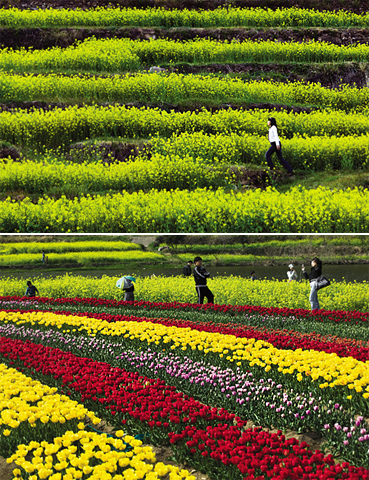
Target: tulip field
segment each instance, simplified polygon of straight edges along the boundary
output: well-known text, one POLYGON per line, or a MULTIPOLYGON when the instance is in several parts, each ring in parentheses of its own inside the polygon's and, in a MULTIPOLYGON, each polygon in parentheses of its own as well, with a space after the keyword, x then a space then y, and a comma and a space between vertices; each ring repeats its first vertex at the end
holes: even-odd
POLYGON ((32 480, 114 479, 118 480, 149 479, 195 479, 191 472, 202 472, 212 480, 275 479, 369 479, 368 460, 369 438, 369 358, 368 311, 342 310, 321 310, 312 314, 310 310, 242 305, 198 305, 189 303, 136 301, 126 302, 101 298, 65 298, 8 296, 0 298, 0 364, 2 388, 1 398, 0 453, 16 466, 12 478, 32 480), (176 466, 157 461, 151 445, 170 446, 176 466), (299 438, 302 433, 308 440, 311 433, 320 440, 319 449, 311 448, 308 442, 299 438), (112 435, 99 432, 101 420, 112 427, 112 435))
POLYGON ((247 8, 231 6, 198 10, 192 7, 166 8, 166 0, 161 6, 136 8, 117 6, 89 8, 66 8, 54 2, 51 8, 0 8, 0 21, 3 37, 0 52, 0 134, 5 158, 0 162, 0 232, 60 233, 75 232, 251 232, 313 233, 366 232, 369 218, 366 174, 369 164, 368 109, 369 98, 367 84, 369 49, 367 41, 368 13, 357 13, 356 7, 323 11, 299 7, 247 8), (317 172, 354 173, 363 176, 334 187, 319 180, 306 188, 296 179, 288 179, 278 163, 276 177, 270 173, 265 161, 268 116, 276 117, 286 159, 301 179, 317 172), (115 144, 126 146, 124 159, 114 152, 104 155, 99 146, 115 144), (264 177, 262 186, 245 180, 245 169, 264 177), (70 152, 85 147, 78 159, 70 152), (18 153, 8 157, 10 147, 18 153))

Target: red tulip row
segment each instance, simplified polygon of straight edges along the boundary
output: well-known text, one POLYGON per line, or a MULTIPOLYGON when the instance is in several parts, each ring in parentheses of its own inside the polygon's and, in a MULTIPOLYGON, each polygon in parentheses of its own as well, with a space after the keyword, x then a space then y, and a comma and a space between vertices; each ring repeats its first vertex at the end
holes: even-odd
POLYGON ((104 417, 117 425, 126 424, 128 430, 137 430, 141 433, 150 434, 157 441, 165 443, 169 438, 178 457, 186 458, 190 457, 201 470, 215 472, 218 478, 222 472, 230 478, 267 479, 318 479, 323 480, 334 479, 369 480, 369 470, 352 466, 347 463, 335 465, 331 454, 326 457, 318 450, 314 453, 308 449, 305 442, 299 443, 297 439, 286 439, 280 431, 274 434, 256 429, 245 429, 247 423, 228 411, 209 407, 177 391, 160 380, 140 376, 136 373, 130 373, 118 368, 112 368, 109 364, 75 356, 57 349, 11 339, 0 337, 0 354, 2 358, 20 369, 26 368, 33 376, 43 376, 43 381, 56 382, 62 385, 69 394, 79 395, 82 401, 91 405, 104 417))
MULTIPOLYGON (((289 316, 294 316, 307 318, 311 317, 317 320, 328 320, 338 322, 350 322, 369 321, 369 312, 347 311, 334 310, 332 311, 320 310, 314 313, 306 309, 299 309, 268 307, 254 306, 245 305, 239 306, 235 305, 199 304, 172 302, 154 302, 142 301, 126 302, 113 299, 87 298, 59 298, 37 297, 37 302, 46 304, 59 305, 85 305, 105 307, 119 307, 128 306, 141 308, 165 310, 186 310, 205 311, 225 313, 230 313, 236 315, 248 313, 251 314, 268 315, 289 316)), ((29 297, 9 296, 0 297, 0 301, 28 301, 29 297)))
MULTIPOLYGON (((234 335, 238 337, 253 338, 271 343, 277 348, 294 350, 299 349, 310 349, 330 353, 334 353, 342 357, 347 357, 349 356, 364 362, 369 360, 369 346, 364 342, 353 339, 342 338, 333 336, 326 337, 315 333, 301 333, 296 331, 292 331, 267 329, 260 330, 251 326, 228 324, 221 323, 217 324, 210 322, 204 322, 198 323, 190 321, 177 319, 140 317, 119 315, 112 315, 104 313, 82 312, 71 312, 58 310, 53 313, 65 315, 84 316, 101 319, 110 322, 125 321, 146 322, 159 323, 168 326, 173 326, 194 329, 200 331, 213 332, 218 332, 224 334, 234 335)), ((11 312, 16 310, 3 310, 11 312)), ((26 310, 29 311, 38 311, 36 310, 26 310)))

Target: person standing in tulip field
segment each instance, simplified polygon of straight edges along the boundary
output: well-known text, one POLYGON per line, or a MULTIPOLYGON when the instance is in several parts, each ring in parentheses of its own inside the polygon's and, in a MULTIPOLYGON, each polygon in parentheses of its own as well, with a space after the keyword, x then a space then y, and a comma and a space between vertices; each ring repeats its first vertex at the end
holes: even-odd
POLYGON ((305 270, 305 266, 303 264, 302 269, 303 274, 310 282, 310 294, 309 299, 311 306, 312 312, 316 311, 320 309, 317 293, 317 280, 322 274, 322 263, 320 259, 316 257, 314 257, 311 262, 311 271, 309 275, 305 270))
POLYGON ((280 139, 279 139, 276 120, 273 116, 268 119, 269 132, 268 133, 268 139, 271 145, 271 146, 266 153, 266 160, 271 170, 275 169, 271 157, 275 152, 278 158, 281 163, 287 170, 288 174, 292 176, 294 172, 292 168, 288 162, 284 158, 282 154, 281 145, 280 139))
POLYGON ((207 279, 210 278, 210 273, 202 265, 202 257, 195 257, 194 260, 195 266, 193 275, 195 279, 195 286, 198 297, 198 303, 203 305, 205 296, 208 300, 208 303, 214 303, 214 296, 210 290, 207 285, 207 279))

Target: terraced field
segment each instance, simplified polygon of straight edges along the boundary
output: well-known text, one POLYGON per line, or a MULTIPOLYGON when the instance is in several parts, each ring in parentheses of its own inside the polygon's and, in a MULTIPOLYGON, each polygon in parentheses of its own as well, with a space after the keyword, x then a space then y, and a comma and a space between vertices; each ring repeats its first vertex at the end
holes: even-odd
MULTIPOLYGON (((0 130, 2 163, 0 173, 0 232, 366 232, 369 219, 369 138, 368 134, 369 68, 369 15, 363 2, 346 2, 344 12, 336 2, 300 2, 298 8, 286 2, 261 3, 258 8, 250 2, 237 3, 231 7, 201 2, 196 6, 185 2, 176 10, 170 3, 136 8, 127 3, 106 9, 103 2, 88 9, 82 1, 79 9, 55 8, 43 10, 33 1, 30 9, 0 9, 0 95, 1 99, 0 130), (265 161, 269 115, 277 119, 284 155, 296 173, 291 179, 277 162, 276 172, 270 172, 265 161), (328 182, 329 174, 337 180, 328 182)), ((68 1, 53 7, 69 7, 68 1)))

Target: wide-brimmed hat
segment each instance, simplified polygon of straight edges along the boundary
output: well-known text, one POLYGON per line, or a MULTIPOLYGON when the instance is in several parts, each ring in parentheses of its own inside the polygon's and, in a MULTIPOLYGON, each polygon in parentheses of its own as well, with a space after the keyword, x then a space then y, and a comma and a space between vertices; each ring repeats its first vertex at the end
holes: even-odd
POLYGON ((289 268, 293 268, 295 266, 293 264, 289 264, 289 268))

